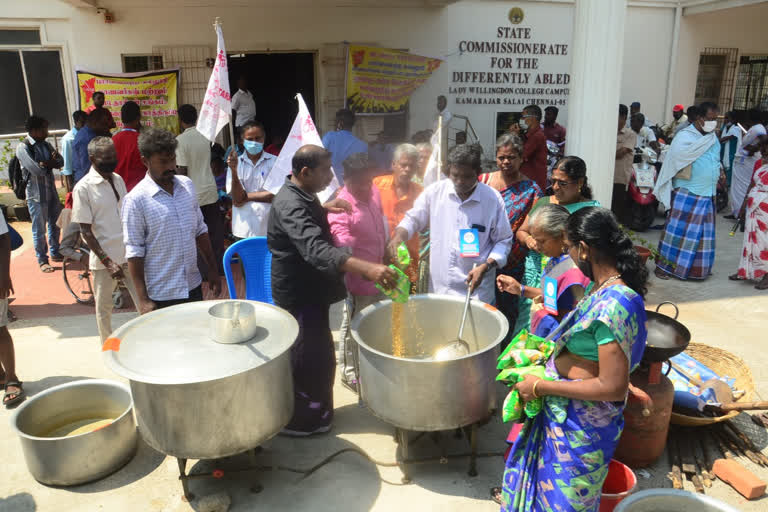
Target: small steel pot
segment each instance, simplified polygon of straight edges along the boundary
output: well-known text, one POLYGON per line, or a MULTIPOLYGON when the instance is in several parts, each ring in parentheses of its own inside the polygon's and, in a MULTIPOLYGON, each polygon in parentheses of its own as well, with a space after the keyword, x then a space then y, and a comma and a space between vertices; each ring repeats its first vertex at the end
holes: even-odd
POLYGON ((682 490, 668 489, 648 489, 637 493, 625 499, 615 508, 615 512, 659 512, 663 511, 688 512, 738 512, 736 508, 730 506, 709 496, 703 496, 682 490))
POLYGON ((244 342, 254 337, 258 329, 255 307, 248 302, 240 300, 227 300, 219 303, 209 308, 208 313, 210 317, 210 335, 214 341, 227 344, 244 342))
POLYGON ((129 462, 135 454, 138 437, 137 429, 132 410, 133 403, 129 389, 124 384, 107 380, 81 380, 52 387, 35 396, 18 408, 11 420, 12 427, 20 437, 27 467, 34 478, 44 484, 66 486, 81 484, 102 478, 114 472, 129 462), (48 433, 64 425, 87 418, 115 418, 111 424, 92 432, 66 437, 46 437, 48 433))

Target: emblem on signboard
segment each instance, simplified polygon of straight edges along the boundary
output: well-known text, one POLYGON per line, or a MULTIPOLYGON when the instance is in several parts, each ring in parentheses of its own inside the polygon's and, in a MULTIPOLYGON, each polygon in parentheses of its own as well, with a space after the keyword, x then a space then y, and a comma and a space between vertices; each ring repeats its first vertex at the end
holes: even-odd
POLYGON ((524 13, 523 9, 518 7, 513 7, 515 8, 510 9, 508 17, 510 22, 513 24, 519 24, 523 21, 524 17, 524 13))

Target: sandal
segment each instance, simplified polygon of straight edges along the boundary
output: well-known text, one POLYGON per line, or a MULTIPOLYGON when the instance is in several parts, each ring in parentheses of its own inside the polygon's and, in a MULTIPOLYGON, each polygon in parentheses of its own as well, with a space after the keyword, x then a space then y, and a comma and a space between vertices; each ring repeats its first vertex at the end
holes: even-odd
POLYGON ((342 385, 352 391, 353 393, 358 394, 358 382, 356 379, 350 380, 345 379, 341 379, 341 381, 342 385))
POLYGON ((40 268, 43 273, 50 273, 54 272, 54 268, 48 263, 44 263, 40 264, 40 268))
POLYGON ((490 490, 490 494, 492 501, 500 505, 502 504, 502 488, 500 487, 492 487, 490 490))
POLYGON ((4 394, 3 403, 7 409, 15 404, 19 403, 25 399, 26 395, 21 382, 15 381, 9 381, 5 383, 4 390, 4 394), (17 388, 18 391, 9 391, 9 388, 17 388))
POLYGON ((655 276, 660 279, 663 280, 669 280, 670 276, 665 272, 660 269, 657 268, 654 272, 655 276))
POLYGON ((740 281, 744 280, 744 278, 739 276, 737 272, 736 274, 729 275, 728 278, 729 280, 734 281, 740 281))
POLYGON ((760 290, 768 290, 768 278, 764 277, 763 277, 761 281, 756 285, 755 284, 755 289, 760 290))

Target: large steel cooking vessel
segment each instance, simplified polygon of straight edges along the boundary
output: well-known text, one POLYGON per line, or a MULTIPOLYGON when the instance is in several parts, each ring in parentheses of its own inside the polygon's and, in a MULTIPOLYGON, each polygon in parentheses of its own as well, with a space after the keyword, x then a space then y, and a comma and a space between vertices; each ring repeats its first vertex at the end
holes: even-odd
POLYGON ((160 310, 138 317, 122 326, 111 335, 120 341, 104 344, 117 349, 104 351, 105 364, 116 373, 129 379, 139 431, 146 442, 160 452, 184 459, 210 459, 234 455, 254 448, 275 435, 287 424, 293 413, 293 391, 290 349, 298 334, 298 324, 290 314, 279 308, 265 303, 246 301, 254 307, 259 328, 253 339, 237 344, 221 344, 210 339, 208 310, 214 305, 223 301, 205 301, 184 304, 160 310))
POLYGON ((359 381, 362 399, 376 416, 399 428, 417 431, 439 431, 470 425, 486 418, 495 405, 495 391, 496 361, 499 354, 499 345, 508 329, 508 322, 500 311, 482 302, 472 300, 463 338, 469 343, 471 353, 463 357, 447 361, 428 360, 438 348, 456 338, 464 304, 463 297, 432 294, 412 296, 402 307, 401 317, 402 357, 394 357, 392 328, 393 306, 391 301, 383 301, 366 308, 352 321, 352 333, 359 346, 359 381))
POLYGON ((37 394, 16 410, 11 419, 11 425, 20 438, 27 467, 34 478, 44 484, 65 486, 76 485, 99 479, 119 469, 131 460, 136 450, 138 436, 131 408, 132 404, 130 391, 125 384, 106 380, 81 380, 56 386, 37 394), (83 424, 105 419, 114 419, 111 423, 95 431, 68 436, 53 433, 66 425, 83 424))

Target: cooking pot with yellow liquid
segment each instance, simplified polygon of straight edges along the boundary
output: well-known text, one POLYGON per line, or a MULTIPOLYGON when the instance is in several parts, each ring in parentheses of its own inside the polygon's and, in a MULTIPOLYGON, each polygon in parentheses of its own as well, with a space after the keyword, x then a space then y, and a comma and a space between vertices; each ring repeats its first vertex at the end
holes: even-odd
POLYGON ((480 301, 472 300, 463 337, 471 349, 468 355, 445 361, 435 361, 435 351, 456 339, 464 304, 464 297, 433 294, 413 295, 404 305, 385 300, 364 309, 352 320, 352 333, 359 349, 359 386, 361 397, 373 414, 396 427, 414 431, 439 431, 470 425, 486 419, 496 404, 495 378, 499 346, 508 329, 508 322, 499 310, 480 301))
POLYGON ((138 432, 132 409, 133 404, 129 388, 124 384, 108 380, 77 380, 56 386, 33 396, 17 409, 11 419, 11 424, 20 438, 27 467, 34 478, 44 484, 66 486, 82 484, 104 477, 118 470, 132 459, 137 448, 138 432))

